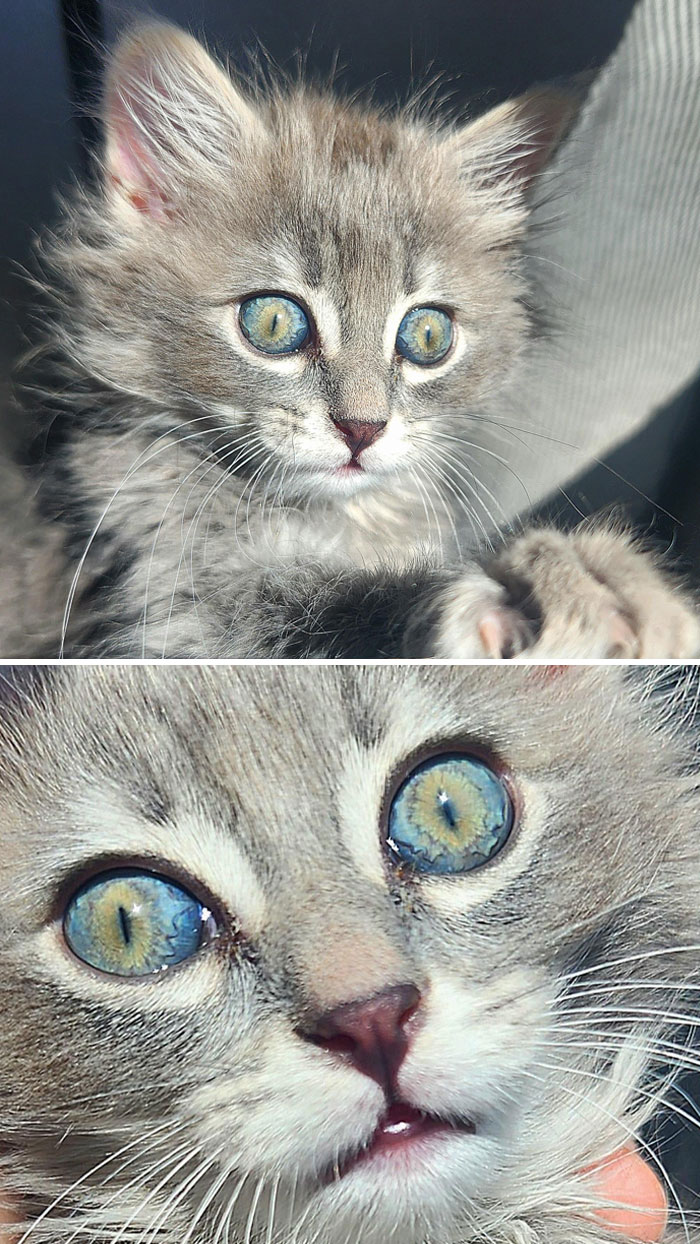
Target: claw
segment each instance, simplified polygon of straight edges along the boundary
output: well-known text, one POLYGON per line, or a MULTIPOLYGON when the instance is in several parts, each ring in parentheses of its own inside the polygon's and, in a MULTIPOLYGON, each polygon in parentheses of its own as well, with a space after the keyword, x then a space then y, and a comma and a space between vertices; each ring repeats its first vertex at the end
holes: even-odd
POLYGON ((504 608, 495 608, 484 614, 477 627, 478 635, 486 656, 490 659, 509 659, 517 655, 527 647, 531 639, 529 629, 523 618, 515 610, 504 608))
POLYGON ((506 631, 501 610, 492 610, 483 617, 478 626, 478 634, 486 656, 492 659, 501 659, 506 640, 506 631))
POLYGON ((630 658, 638 655, 638 643, 634 630, 622 612, 614 610, 611 616, 609 631, 610 655, 630 658))

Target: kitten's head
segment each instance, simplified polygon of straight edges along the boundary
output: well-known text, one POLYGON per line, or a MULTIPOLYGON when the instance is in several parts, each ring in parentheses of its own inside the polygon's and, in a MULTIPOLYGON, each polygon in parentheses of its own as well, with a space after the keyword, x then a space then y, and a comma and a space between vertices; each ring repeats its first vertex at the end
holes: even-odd
POLYGON ((96 375, 128 393, 144 395, 178 414, 173 423, 199 417, 182 432, 212 445, 228 466, 274 478, 283 495, 341 497, 387 481, 403 470, 431 471, 437 443, 504 378, 529 333, 516 250, 526 219, 525 194, 569 117, 571 102, 554 93, 536 93, 503 105, 460 129, 405 112, 393 115, 302 87, 243 92, 191 37, 167 25, 139 27, 118 46, 110 65, 105 96, 106 146, 102 192, 84 199, 78 227, 58 256, 75 289, 70 350, 96 375))
POLYGON ((7 1180, 36 1211, 56 1202, 33 1230, 36 1240, 99 1239, 346 1241, 526 1240, 525 1222, 548 1240, 597 1237, 594 1223, 573 1216, 595 1200, 582 1169, 616 1149, 653 1109, 653 1093, 641 1077, 654 1053, 673 1063, 666 1012, 691 1010, 698 946, 698 792, 688 747, 672 725, 674 709, 619 679, 617 670, 308 668, 54 670, 6 708, 0 751, 3 797, 0 819, 0 1125, 7 1180))

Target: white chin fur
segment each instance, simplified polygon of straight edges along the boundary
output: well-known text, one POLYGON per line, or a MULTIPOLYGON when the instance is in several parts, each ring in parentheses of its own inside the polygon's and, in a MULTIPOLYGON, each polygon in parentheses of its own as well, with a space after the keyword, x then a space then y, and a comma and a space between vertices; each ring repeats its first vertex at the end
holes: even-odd
POLYGON ((484 1193, 499 1159, 494 1141, 477 1136, 456 1133, 416 1142, 405 1151, 395 1151, 363 1162, 339 1179, 313 1193, 301 1212, 304 1216, 303 1238, 321 1238, 329 1244, 343 1244, 360 1236, 363 1244, 384 1244, 393 1237, 405 1244, 413 1244, 435 1238, 453 1239, 466 1226, 470 1201, 484 1193))
POLYGON ((380 473, 374 470, 344 471, 332 468, 327 468, 295 474, 284 483, 284 498, 307 498, 324 500, 345 499, 379 487, 385 480, 385 473, 380 473))

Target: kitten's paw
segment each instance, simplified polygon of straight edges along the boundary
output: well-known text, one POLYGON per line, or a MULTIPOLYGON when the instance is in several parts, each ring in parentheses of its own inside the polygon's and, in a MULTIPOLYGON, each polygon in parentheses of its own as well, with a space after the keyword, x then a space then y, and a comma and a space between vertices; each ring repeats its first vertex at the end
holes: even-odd
POLYGON ((508 604, 506 591, 501 585, 486 577, 485 573, 476 571, 462 575, 441 595, 438 618, 433 631, 431 653, 433 657, 450 660, 514 658, 530 647, 534 640, 534 633, 522 612, 508 604))
POLYGON ((531 531, 518 539, 500 555, 490 572, 506 589, 512 607, 521 609, 537 633, 532 643, 515 655, 561 659, 583 658, 600 659, 688 658, 700 655, 700 612, 696 603, 659 570, 652 555, 634 546, 628 535, 610 530, 582 529, 566 534, 550 530, 531 531))

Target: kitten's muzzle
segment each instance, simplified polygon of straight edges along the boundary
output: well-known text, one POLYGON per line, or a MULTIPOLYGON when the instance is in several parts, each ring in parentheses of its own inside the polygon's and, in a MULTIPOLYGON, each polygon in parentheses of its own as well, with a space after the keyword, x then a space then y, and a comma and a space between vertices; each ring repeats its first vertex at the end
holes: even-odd
POLYGON ((353 1169, 373 1159, 407 1153, 415 1145, 434 1143, 456 1134, 474 1133, 475 1125, 471 1120, 441 1117, 424 1112, 417 1106, 401 1098, 398 1086, 399 1073, 410 1047, 413 1031, 420 1022, 421 993, 415 985, 406 983, 388 988, 368 998, 343 1004, 316 1018, 312 1030, 299 1033, 307 1040, 376 1082, 384 1092, 386 1103, 373 1131, 362 1146, 343 1155, 321 1174, 321 1182, 326 1185, 337 1181, 353 1169))

